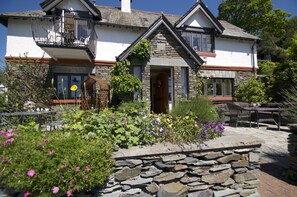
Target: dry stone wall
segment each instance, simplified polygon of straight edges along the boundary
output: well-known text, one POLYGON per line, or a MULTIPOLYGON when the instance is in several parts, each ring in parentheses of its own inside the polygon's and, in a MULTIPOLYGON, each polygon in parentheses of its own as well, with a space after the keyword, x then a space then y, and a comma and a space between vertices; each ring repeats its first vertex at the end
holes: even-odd
POLYGON ((233 145, 226 145, 223 149, 221 139, 210 146, 201 147, 196 145, 183 147, 175 145, 165 144, 159 144, 152 147, 136 148, 130 151, 124 150, 123 152, 119 151, 114 157, 115 161, 115 171, 109 178, 105 186, 99 190, 99 196, 129 197, 134 196, 148 196, 169 197, 173 196, 206 197, 241 196, 245 197, 250 196, 260 196, 257 192, 257 188, 259 184, 260 167, 259 162, 259 153, 261 144, 256 139, 255 143, 250 142, 245 145, 246 143, 237 139, 233 145), (240 141, 242 144, 238 147, 240 141))

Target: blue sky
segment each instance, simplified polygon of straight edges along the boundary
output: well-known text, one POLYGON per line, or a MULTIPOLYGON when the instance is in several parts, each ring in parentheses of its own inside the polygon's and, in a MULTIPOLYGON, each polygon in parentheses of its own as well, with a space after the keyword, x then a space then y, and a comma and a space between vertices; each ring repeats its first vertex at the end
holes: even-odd
MULTIPOLYGON (((133 0, 132 4, 132 8, 135 9, 151 11, 168 13, 182 15, 197 1, 195 0, 133 0)), ((40 9, 39 3, 43 0, 0 0, 0 13, 13 12, 40 9)), ((295 17, 297 14, 297 0, 273 0, 274 8, 280 8, 286 11, 291 13, 295 17)), ((0 24, 0 61, 5 59, 4 58, 6 50, 6 27, 0 24)), ((216 17, 218 12, 218 7, 222 0, 204 0, 204 2, 216 17)), ((120 1, 118 0, 96 0, 97 5, 104 5, 120 7, 120 1)))

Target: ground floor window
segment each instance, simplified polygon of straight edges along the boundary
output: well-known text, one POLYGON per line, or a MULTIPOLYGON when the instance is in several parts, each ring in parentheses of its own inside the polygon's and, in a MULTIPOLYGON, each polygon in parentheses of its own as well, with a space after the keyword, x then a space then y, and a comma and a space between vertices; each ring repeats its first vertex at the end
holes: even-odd
POLYGON ((234 79, 229 79, 211 78, 213 79, 208 79, 206 83, 204 85, 204 94, 210 97, 232 97, 233 93, 233 89, 234 79))
POLYGON ((82 81, 83 82, 87 77, 87 74, 56 74, 55 76, 57 95, 58 99, 71 99, 80 98, 81 96, 81 91, 80 93, 82 81), (71 92, 70 87, 74 85, 77 85, 78 89, 76 91, 72 91, 71 92))

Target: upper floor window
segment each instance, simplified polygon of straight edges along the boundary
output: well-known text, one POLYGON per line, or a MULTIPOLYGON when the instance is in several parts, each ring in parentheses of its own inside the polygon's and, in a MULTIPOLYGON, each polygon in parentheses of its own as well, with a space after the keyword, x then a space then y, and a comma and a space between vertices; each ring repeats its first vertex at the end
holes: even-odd
POLYGON ((203 33, 197 32, 183 32, 182 35, 186 42, 197 52, 213 52, 214 48, 214 38, 212 34, 203 33))

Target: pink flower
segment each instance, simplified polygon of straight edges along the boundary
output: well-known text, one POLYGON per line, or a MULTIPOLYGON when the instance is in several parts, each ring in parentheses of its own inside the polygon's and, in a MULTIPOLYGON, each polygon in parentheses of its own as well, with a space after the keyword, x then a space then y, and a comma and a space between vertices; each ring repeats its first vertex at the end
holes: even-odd
POLYGON ((76 190, 77 190, 78 186, 76 184, 73 189, 76 190))
POLYGON ((49 143, 49 141, 47 137, 44 141, 44 142, 49 143))
POLYGON ((69 183, 71 186, 73 184, 73 180, 70 180, 69 183))
POLYGON ((7 130, 7 133, 13 133, 13 131, 14 130, 11 129, 7 130))
POLYGON ((0 130, 0 134, 4 135, 5 133, 6 135, 6 132, 2 130, 0 130))
POLYGON ((79 172, 80 171, 80 167, 78 165, 75 169, 76 172, 79 172))
POLYGON ((86 180, 88 179, 88 175, 86 175, 83 177, 85 181, 86 180))
POLYGON ((72 190, 70 190, 66 192, 67 197, 72 196, 72 190))
POLYGON ((33 177, 35 174, 35 170, 32 170, 32 169, 28 171, 27 174, 29 177, 33 177))
POLYGON ((59 187, 54 186, 52 190, 54 194, 57 194, 59 191, 59 187))
POLYGON ((14 134, 10 133, 7 132, 5 136, 5 138, 9 138, 13 136, 13 135, 14 134))
POLYGON ((3 142, 3 145, 6 145, 13 142, 14 140, 14 138, 11 138, 3 142))
POLYGON ((24 197, 26 197, 30 195, 31 193, 27 191, 24 193, 24 197))
POLYGON ((89 172, 91 170, 90 165, 87 165, 86 167, 86 171, 89 172))
POLYGON ((52 150, 47 154, 51 156, 55 154, 55 152, 56 151, 52 150))
POLYGON ((61 165, 61 167, 60 167, 62 170, 66 168, 66 166, 65 165, 61 165))

